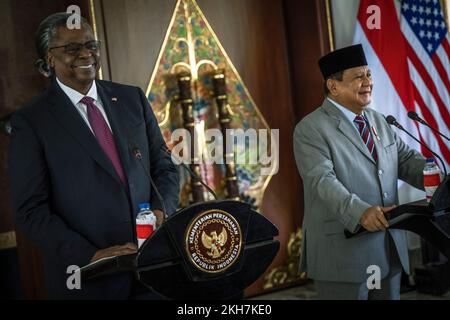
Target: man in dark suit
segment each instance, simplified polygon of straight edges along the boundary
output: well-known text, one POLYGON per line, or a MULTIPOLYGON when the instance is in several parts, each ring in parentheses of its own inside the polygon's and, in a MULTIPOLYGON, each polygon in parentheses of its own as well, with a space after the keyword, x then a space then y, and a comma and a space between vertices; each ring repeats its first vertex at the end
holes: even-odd
POLYGON ((12 135, 9 158, 9 168, 14 211, 17 225, 42 252, 48 294, 50 298, 129 298, 138 295, 132 274, 122 274, 105 277, 92 282, 81 283, 81 290, 69 290, 66 283, 68 278, 67 268, 72 265, 82 266, 107 256, 132 253, 137 250, 136 243, 135 220, 141 202, 149 202, 157 218, 157 226, 165 220, 163 208, 170 214, 177 209, 179 189, 178 173, 169 156, 164 150, 165 146, 157 121, 147 100, 141 89, 106 81, 94 80, 100 65, 99 42, 95 40, 92 29, 84 18, 80 29, 68 29, 67 24, 68 14, 58 13, 43 20, 35 37, 40 58, 37 62, 41 72, 52 78, 51 87, 17 112, 12 119, 12 135), (163 203, 158 197, 145 171, 149 172, 163 199, 163 203), (138 148, 142 160, 137 159, 134 153, 138 148))

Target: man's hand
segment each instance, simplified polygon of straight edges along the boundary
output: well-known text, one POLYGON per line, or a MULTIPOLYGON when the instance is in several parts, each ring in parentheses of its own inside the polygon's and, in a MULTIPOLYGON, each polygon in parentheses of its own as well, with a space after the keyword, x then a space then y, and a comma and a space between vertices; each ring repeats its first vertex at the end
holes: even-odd
POLYGON ((379 231, 380 230, 384 230, 389 227, 389 224, 385 217, 385 213, 386 213, 395 208, 395 205, 390 207, 384 207, 376 206, 368 208, 363 214, 360 220, 360 224, 367 230, 371 232, 379 231))
POLYGON ((163 212, 160 210, 156 210, 158 209, 154 210, 153 211, 156 217, 156 228, 160 227, 164 221, 165 220, 165 216, 163 212))
POLYGON ((138 249, 135 243, 127 243, 124 245, 119 245, 100 250, 97 251, 92 258, 90 262, 93 262, 98 260, 102 258, 113 256, 117 256, 129 254, 137 252, 138 249))

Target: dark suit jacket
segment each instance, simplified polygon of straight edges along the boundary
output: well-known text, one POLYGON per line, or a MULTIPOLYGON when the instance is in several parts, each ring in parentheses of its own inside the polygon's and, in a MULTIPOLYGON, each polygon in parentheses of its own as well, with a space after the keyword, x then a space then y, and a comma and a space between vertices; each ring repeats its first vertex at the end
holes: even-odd
POLYGON ((111 162, 70 100, 55 81, 49 89, 17 112, 12 119, 12 135, 9 158, 9 168, 13 205, 17 225, 42 252, 48 294, 50 298, 126 298, 129 294, 133 279, 131 274, 114 275, 91 283, 82 283, 82 290, 68 290, 66 286, 68 275, 66 271, 69 265, 85 266, 97 250, 130 242, 136 242, 135 223, 139 202, 150 202, 152 209, 162 209, 161 205, 142 166, 131 152, 132 146, 138 146, 142 152, 143 163, 151 174, 163 198, 169 215, 177 209, 179 189, 178 173, 170 158, 161 148, 164 142, 155 117, 143 92, 138 88, 105 81, 96 80, 97 88, 113 131, 119 153, 128 181, 128 189, 122 186, 111 162))

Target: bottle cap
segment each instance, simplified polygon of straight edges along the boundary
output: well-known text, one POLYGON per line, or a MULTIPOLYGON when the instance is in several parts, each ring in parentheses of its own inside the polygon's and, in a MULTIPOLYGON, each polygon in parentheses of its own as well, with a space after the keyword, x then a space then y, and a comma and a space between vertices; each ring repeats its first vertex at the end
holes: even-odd
POLYGON ((431 163, 435 162, 435 159, 433 158, 427 158, 426 161, 426 163, 431 163))
POLYGON ((140 203, 139 205, 139 209, 142 210, 144 209, 149 210, 150 208, 150 204, 148 203, 140 203))

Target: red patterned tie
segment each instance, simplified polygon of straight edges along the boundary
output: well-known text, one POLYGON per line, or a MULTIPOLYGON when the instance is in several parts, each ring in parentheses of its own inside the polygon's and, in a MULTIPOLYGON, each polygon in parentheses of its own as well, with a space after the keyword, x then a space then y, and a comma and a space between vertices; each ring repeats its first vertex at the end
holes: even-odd
POLYGON ((118 153, 115 141, 111 131, 108 125, 101 112, 98 108, 94 103, 94 99, 90 97, 86 96, 79 101, 87 106, 88 120, 95 135, 98 142, 103 150, 107 155, 111 161, 122 183, 126 186, 126 178, 124 172, 118 153))
POLYGON ((354 120, 355 123, 358 127, 359 132, 363 140, 369 151, 372 155, 376 163, 377 161, 377 155, 374 143, 368 124, 365 120, 365 118, 361 115, 357 115, 354 120))

